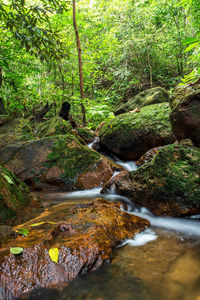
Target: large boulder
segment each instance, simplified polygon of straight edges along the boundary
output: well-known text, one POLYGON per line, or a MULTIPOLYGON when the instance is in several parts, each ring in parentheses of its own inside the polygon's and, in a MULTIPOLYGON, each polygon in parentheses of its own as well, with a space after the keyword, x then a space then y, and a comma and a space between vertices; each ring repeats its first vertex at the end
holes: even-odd
POLYGON ((170 115, 170 118, 173 132, 179 141, 183 139, 187 138, 191 139, 195 146, 200 147, 200 83, 190 84, 182 86, 177 87, 174 92, 173 96, 170 101, 172 111, 170 115))
POLYGON ((83 275, 96 270, 102 265, 110 261, 112 257, 113 250, 125 240, 134 238, 135 234, 150 226, 148 221, 122 211, 119 204, 112 203, 102 199, 98 199, 93 203, 85 204, 71 210, 66 210, 65 205, 59 205, 52 209, 52 213, 37 219, 38 226, 29 226, 37 221, 33 220, 17 228, 25 227, 31 232, 24 238, 20 237, 14 242, 4 245, 4 249, 7 249, 2 256, 0 266, 1 299, 5 299, 22 296, 36 289, 43 288, 55 288, 67 284, 79 275, 83 275), (17 256, 9 254, 9 246, 25 248, 23 253, 17 256), (49 255, 50 248, 57 248, 59 252, 57 263, 52 261, 49 255))
POLYGON ((125 103, 120 105, 115 109, 114 114, 117 115, 133 110, 137 108, 141 108, 149 105, 158 103, 167 102, 169 101, 169 93, 164 89, 160 87, 154 87, 156 88, 149 89, 142 92, 137 95, 125 103))
POLYGON ((153 157, 151 161, 146 163, 140 167, 134 172, 122 172, 108 182, 102 191, 103 193, 108 192, 109 189, 115 189, 117 193, 127 197, 133 201, 137 205, 147 207, 150 211, 156 215, 185 216, 196 214, 200 214, 200 149, 198 148, 179 145, 168 145, 159 150, 158 154, 153 157))
POLYGON ((139 113, 128 113, 120 115, 114 118, 103 125, 99 132, 100 142, 101 147, 113 153, 119 157, 126 160, 136 160, 151 148, 168 144, 173 143, 175 139, 172 133, 170 124, 169 119, 170 108, 168 103, 163 103, 159 104, 155 104, 143 107, 139 113))
POLYGON ((15 173, 19 178, 32 186, 36 189, 43 190, 72 190, 78 188, 85 189, 97 187, 106 182, 112 176, 116 166, 98 153, 86 146, 82 145, 76 137, 73 134, 69 133, 64 135, 59 135, 31 141, 18 145, 11 145, 3 148, 3 150, 0 154, 0 162, 4 165, 11 171, 15 173))
POLYGON ((5 168, 0 165, 0 224, 13 224, 19 222, 23 220, 30 215, 31 211, 40 207, 40 204, 37 198, 34 197, 30 194, 28 186, 20 180, 12 173, 5 168))

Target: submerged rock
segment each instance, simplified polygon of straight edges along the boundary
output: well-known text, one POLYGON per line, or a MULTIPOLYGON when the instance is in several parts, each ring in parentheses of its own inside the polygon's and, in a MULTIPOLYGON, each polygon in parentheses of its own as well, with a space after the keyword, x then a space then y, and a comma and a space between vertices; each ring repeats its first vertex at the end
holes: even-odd
POLYGON ((158 103, 167 102, 169 101, 169 93, 164 89, 160 87, 154 87, 156 88, 149 89, 142 92, 137 95, 125 103, 120 105, 115 109, 114 114, 117 115, 133 110, 137 108, 141 108, 149 105, 158 103))
POLYGON ((170 108, 168 103, 164 103, 160 104, 155 104, 147 106, 142 108, 140 112, 135 114, 129 113, 123 114, 116 117, 104 124, 100 130, 99 134, 101 147, 113 153, 119 157, 125 160, 136 160, 142 155, 150 149, 154 147, 165 145, 173 142, 175 139, 172 133, 170 124, 169 119, 170 108))
POLYGON ((86 274, 97 269, 103 264, 108 263, 111 259, 114 248, 126 239, 133 238, 135 234, 150 226, 148 221, 126 213, 121 210, 119 204, 114 204, 102 199, 98 199, 93 203, 89 203, 76 208, 70 211, 66 210, 64 206, 58 206, 58 211, 54 211, 51 215, 36 220, 38 222, 56 222, 55 224, 49 223, 42 224, 34 227, 30 227, 31 222, 26 223, 26 227, 31 231, 27 237, 20 237, 14 242, 3 246, 8 248, 12 245, 14 247, 24 247, 23 253, 17 256, 8 253, 1 258, 0 272, 1 294, 3 299, 21 296, 39 288, 54 288, 59 286, 68 284, 71 280, 80 275, 86 274), (57 264, 50 259, 48 251, 52 248, 58 248, 59 252, 57 264))
POLYGON ((30 194, 28 186, 16 177, 13 173, 9 172, 5 167, 0 166, 0 224, 13 224, 21 221, 30 216, 31 211, 35 209, 40 207, 40 203, 38 199, 34 197, 30 194))
POLYGON ((191 139, 195 146, 200 147, 200 84, 191 84, 180 86, 176 88, 173 96, 170 101, 170 103, 172 110, 170 117, 173 132, 179 141, 187 138, 191 139))
POLYGON ((14 230, 10 227, 5 225, 1 225, 3 226, 0 226, 0 248, 2 244, 5 244, 10 242, 16 239, 17 238, 17 234, 15 230, 14 230))
POLYGON ((200 149, 191 147, 178 145, 168 145, 159 150, 159 151, 150 162, 146 163, 140 167, 134 172, 123 172, 119 174, 107 183, 102 192, 108 191, 111 187, 115 189, 117 193, 127 197, 133 201, 137 205, 147 207, 150 211, 156 215, 183 216, 187 216, 196 214, 200 214, 200 149))

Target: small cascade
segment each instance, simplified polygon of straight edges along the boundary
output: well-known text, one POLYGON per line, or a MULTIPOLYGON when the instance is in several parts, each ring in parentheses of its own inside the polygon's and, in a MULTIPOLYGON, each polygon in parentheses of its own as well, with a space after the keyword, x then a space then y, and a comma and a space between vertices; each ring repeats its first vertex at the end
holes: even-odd
POLYGON ((99 137, 95 137, 94 141, 88 144, 88 147, 92 149, 94 144, 99 142, 99 137))
POLYGON ((147 219, 153 227, 161 228, 163 229, 170 230, 181 233, 189 237, 196 237, 200 238, 200 222, 197 220, 195 220, 195 216, 191 217, 190 219, 184 218, 161 217, 158 217, 152 214, 148 209, 143 207, 143 208, 139 209, 135 209, 130 212, 129 210, 129 213, 139 216, 139 217, 147 219))

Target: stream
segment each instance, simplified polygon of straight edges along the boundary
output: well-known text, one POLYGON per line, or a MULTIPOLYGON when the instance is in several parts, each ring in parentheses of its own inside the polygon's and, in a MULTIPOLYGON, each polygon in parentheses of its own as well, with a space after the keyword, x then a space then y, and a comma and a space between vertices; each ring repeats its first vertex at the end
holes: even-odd
MULTIPOLYGON (((200 215, 187 218, 156 217, 149 211, 145 208, 136 208, 128 198, 116 194, 111 189, 110 194, 100 194, 101 188, 96 188, 91 190, 79 191, 68 193, 64 192, 54 193, 39 193, 40 198, 45 207, 45 214, 48 213, 56 215, 56 211, 60 209, 73 207, 78 204, 82 204, 97 198, 104 198, 110 201, 119 201, 122 203, 121 210, 125 207, 127 212, 149 220, 151 227, 141 233, 137 234, 133 240, 127 240, 115 251, 114 258, 111 264, 103 266, 97 271, 75 279, 68 287, 56 290, 40 290, 31 294, 27 299, 47 300, 51 299, 66 300, 144 300, 200 300, 200 215)), ((137 168, 134 162, 123 162, 116 158, 110 157, 116 162, 128 170, 136 170, 137 168)))

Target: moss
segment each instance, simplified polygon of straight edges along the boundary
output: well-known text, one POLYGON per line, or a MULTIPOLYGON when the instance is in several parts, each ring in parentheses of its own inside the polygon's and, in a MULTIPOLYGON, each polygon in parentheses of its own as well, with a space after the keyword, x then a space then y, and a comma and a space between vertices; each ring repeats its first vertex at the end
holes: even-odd
POLYGON ((117 108, 116 107, 115 115, 127 112, 136 108, 142 108, 142 107, 157 103, 168 102, 169 100, 169 94, 167 91, 160 87, 157 87, 150 89, 142 92, 133 98, 131 99, 126 103, 121 105, 117 108))
POLYGON ((156 156, 152 159, 150 163, 146 163, 138 169, 136 173, 132 173, 135 181, 139 182, 143 185, 149 187, 149 193, 155 197, 159 199, 159 201, 165 200, 170 201, 170 199, 176 199, 177 202, 181 202, 183 204, 191 205, 195 207, 200 207, 200 149, 196 148, 192 148, 188 146, 183 146, 169 145, 162 148, 156 156))
POLYGON ((77 127, 77 130, 81 137, 88 143, 92 142, 93 141, 95 137, 95 133, 91 130, 87 128, 83 127, 79 127, 78 129, 77 127))
POLYGON ((171 132, 171 127, 169 122, 169 118, 170 108, 168 103, 163 103, 161 104, 155 104, 147 106, 141 109, 140 113, 128 113, 122 114, 114 118, 101 127, 100 131, 99 136, 103 139, 105 135, 110 136, 114 134, 120 134, 121 138, 125 140, 127 136, 130 136, 130 131, 151 131, 159 130, 160 133, 165 132, 171 132))
POLYGON ((10 172, 5 168, 1 166, 0 167, 0 221, 5 219, 8 218, 13 217, 18 214, 23 207, 28 206, 28 205, 30 201, 30 193, 28 187, 11 172, 10 172))
POLYGON ((36 137, 42 138, 54 135, 58 135, 70 133, 72 132, 72 127, 69 121, 66 121, 61 118, 58 116, 57 116, 50 119, 40 123, 36 123, 35 125, 35 129, 34 129, 36 137))
POLYGON ((172 110, 177 108, 188 104, 195 99, 199 99, 200 91, 200 84, 193 85, 187 84, 189 85, 182 85, 175 88, 173 95, 170 100, 170 105, 172 110))
POLYGON ((44 163, 44 166, 49 168, 55 165, 59 167, 63 170, 63 174, 62 174, 60 179, 64 180, 67 184, 74 183, 76 178, 79 174, 88 170, 91 166, 91 164, 97 163, 100 158, 100 154, 92 150, 86 146, 81 145, 79 141, 71 134, 63 136, 57 136, 53 146, 52 151, 48 156, 48 162, 44 163))

